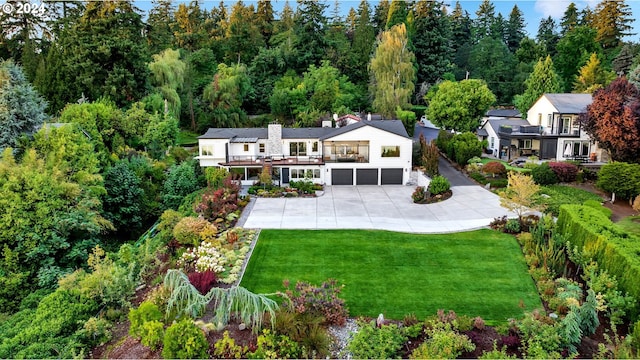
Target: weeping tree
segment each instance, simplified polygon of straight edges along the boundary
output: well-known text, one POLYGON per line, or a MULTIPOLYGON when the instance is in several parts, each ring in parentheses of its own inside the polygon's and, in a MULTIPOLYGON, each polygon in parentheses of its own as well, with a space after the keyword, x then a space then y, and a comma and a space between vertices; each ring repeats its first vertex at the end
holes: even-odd
POLYGON ((265 314, 269 314, 271 319, 275 319, 275 313, 278 308, 276 301, 266 297, 270 294, 255 294, 240 286, 234 286, 230 288, 213 288, 203 296, 191 283, 187 276, 182 271, 175 269, 170 269, 165 276, 164 285, 171 293, 167 306, 167 317, 177 317, 185 315, 195 318, 203 314, 207 305, 213 302, 214 324, 220 328, 228 324, 233 314, 239 317, 242 322, 251 326, 254 332, 259 330, 264 322, 265 314))
MULTIPOLYGON (((180 60, 180 54, 178 50, 167 49, 161 53, 153 55, 153 62, 149 63, 149 68, 153 75, 153 80, 157 90, 165 101, 168 103, 169 111, 174 118, 178 120, 180 115, 181 101, 177 91, 183 86, 185 70, 186 66, 184 62, 180 60)), ((163 110, 161 109, 153 109, 156 110, 163 110)))

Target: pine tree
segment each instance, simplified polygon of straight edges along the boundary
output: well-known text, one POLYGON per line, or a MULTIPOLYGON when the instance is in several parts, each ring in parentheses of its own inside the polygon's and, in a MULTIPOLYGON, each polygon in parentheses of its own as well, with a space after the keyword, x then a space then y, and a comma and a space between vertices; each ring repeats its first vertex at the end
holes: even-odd
POLYGON ((415 89, 415 71, 413 63, 416 56, 408 48, 408 38, 405 24, 399 24, 382 33, 378 41, 376 49, 370 63, 370 69, 372 76, 372 81, 370 85, 370 92, 373 98, 373 109, 388 118, 393 118, 397 108, 406 109, 410 106, 411 95, 415 89))
POLYGON ((622 48, 617 56, 613 59, 612 63, 613 71, 619 76, 623 76, 627 74, 631 68, 633 63, 634 54, 632 48, 630 44, 625 44, 622 48))
POLYGON ((175 19, 175 22, 173 26, 176 45, 179 47, 189 51, 194 51, 202 47, 206 39, 207 35, 203 27, 204 23, 205 13, 202 11, 197 2, 191 2, 188 6, 183 3, 178 5, 178 8, 174 15, 175 19))
POLYGON ((515 4, 510 13, 508 21, 506 25, 506 44, 510 51, 515 54, 516 51, 519 47, 521 42, 525 37, 525 25, 523 14, 516 4, 515 4))
POLYGON ((403 23, 408 26, 407 19, 408 11, 407 2, 403 0, 392 0, 388 10, 387 21, 385 27, 387 30, 394 26, 398 24, 403 23))
POLYGON ((247 64, 253 59, 258 52, 260 47, 264 46, 263 38, 259 24, 255 22, 257 18, 254 14, 253 6, 244 6, 243 1, 238 1, 233 5, 226 30, 225 37, 226 50, 225 59, 227 63, 240 63, 247 64))
POLYGON ((356 29, 356 25, 358 21, 358 14, 355 9, 351 7, 347 16, 346 21, 346 29, 347 33, 352 35, 356 29))
POLYGON ((271 0, 258 0, 257 6, 256 17, 258 27, 263 37, 264 43, 268 44, 271 37, 274 31, 273 27, 274 19, 274 13, 271 0))
POLYGON ((492 35, 492 29, 496 20, 495 11, 495 7, 490 0, 483 0, 476 12, 476 18, 474 22, 474 36, 475 42, 479 42, 482 38, 487 37, 492 35))
POLYGON ((174 16, 175 8, 172 3, 172 0, 152 0, 153 7, 150 9, 147 22, 147 38, 149 49, 151 54, 157 54, 166 49, 171 47, 174 42, 173 32, 171 26, 175 21, 174 16))
POLYGON ((561 36, 563 36, 573 29, 579 25, 579 13, 575 4, 575 3, 571 2, 568 6, 564 13, 564 15, 560 23, 561 30, 560 31, 561 36))
POLYGON ((605 87, 616 78, 614 73, 603 68, 597 54, 592 53, 587 63, 581 68, 577 77, 574 83, 574 92, 585 93, 593 93, 598 89, 605 87))
POLYGON ((596 40, 600 43, 604 49, 614 48, 621 44, 623 36, 635 35, 629 32, 632 28, 631 24, 633 21, 632 14, 629 6, 622 0, 613 1, 603 0, 597 5, 594 13, 592 25, 597 29, 597 35, 596 40))
POLYGON ((560 78, 553 69, 553 62, 550 56, 547 56, 545 60, 540 59, 535 66, 533 71, 525 82, 526 90, 522 95, 517 95, 514 100, 515 106, 519 110, 523 117, 526 117, 529 108, 537 101, 539 97, 545 93, 557 93, 562 91, 562 88, 560 78))
POLYGON ((358 9, 357 18, 357 22, 353 36, 353 40, 351 49, 352 61, 352 73, 351 77, 354 82, 358 84, 363 84, 368 82, 369 76, 367 67, 373 51, 375 42, 375 29, 371 21, 371 17, 370 8, 367 0, 361 0, 358 9))
POLYGON ((450 17, 452 32, 452 48, 454 55, 454 71, 456 79, 465 79, 468 68, 468 64, 469 54, 471 50, 471 34, 472 22, 467 11, 462 9, 462 7, 458 0, 450 17))
POLYGON ((390 5, 389 0, 380 0, 376 6, 373 17, 373 21, 375 29, 375 33, 376 35, 385 30, 387 24, 390 5))
POLYGON ((294 31, 297 39, 298 63, 296 68, 300 72, 304 71, 311 64, 319 65, 325 54, 327 46, 326 41, 327 21, 324 12, 328 5, 314 0, 297 0, 297 9, 294 21, 294 31))
POLYGON ((414 38, 415 53, 418 65, 417 82, 422 83, 435 84, 437 80, 441 78, 443 74, 451 69, 453 60, 451 46, 451 35, 449 19, 443 12, 443 3, 438 1, 421 1, 416 6, 416 17, 415 24, 416 34, 414 38))
POLYGON ((559 36, 556 29, 557 26, 555 21, 550 15, 549 17, 542 19, 539 24, 538 33, 536 38, 539 43, 544 46, 547 54, 554 56, 556 52, 556 46, 559 40, 559 36))

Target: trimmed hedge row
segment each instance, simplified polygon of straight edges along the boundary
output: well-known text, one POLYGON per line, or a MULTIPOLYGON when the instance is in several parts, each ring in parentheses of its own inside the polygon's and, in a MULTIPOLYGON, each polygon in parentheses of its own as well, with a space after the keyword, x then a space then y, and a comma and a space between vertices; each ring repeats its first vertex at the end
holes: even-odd
MULTIPOLYGON (((640 239, 623 231, 619 228, 599 210, 592 207, 580 205, 562 205, 560 209, 557 225, 558 231, 575 246, 584 247, 587 252, 591 254, 600 267, 617 278, 622 289, 631 295, 640 303, 640 239)), ((631 315, 634 321, 638 316, 637 311, 631 315)))

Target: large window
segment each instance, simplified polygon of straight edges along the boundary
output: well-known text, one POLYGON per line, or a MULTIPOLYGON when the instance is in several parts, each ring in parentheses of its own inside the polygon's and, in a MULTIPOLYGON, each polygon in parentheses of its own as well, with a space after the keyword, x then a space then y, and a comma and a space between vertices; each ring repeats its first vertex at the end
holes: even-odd
POLYGON ((571 131, 571 117, 569 117, 563 116, 561 119, 561 126, 560 131, 561 129, 561 134, 569 134, 571 131))
POLYGON ((589 141, 565 141, 563 148, 563 154, 566 158, 578 156, 583 157, 589 156, 590 152, 590 145, 589 141))
POLYGON ((532 147, 532 140, 530 139, 523 139, 519 141, 519 148, 522 149, 531 149, 532 147))
POLYGON ((304 179, 319 179, 320 177, 320 169, 311 169, 295 168, 291 168, 290 171, 290 179, 295 179, 299 180, 304 179))
POLYGON ((290 145, 290 156, 305 156, 307 155, 306 144, 305 142, 291 142, 290 145))
POLYGON ((201 155, 204 156, 213 156, 214 154, 214 145, 203 145, 200 147, 201 151, 201 155))
POLYGON ((400 157, 400 146, 382 146, 381 152, 381 156, 384 157, 400 157))

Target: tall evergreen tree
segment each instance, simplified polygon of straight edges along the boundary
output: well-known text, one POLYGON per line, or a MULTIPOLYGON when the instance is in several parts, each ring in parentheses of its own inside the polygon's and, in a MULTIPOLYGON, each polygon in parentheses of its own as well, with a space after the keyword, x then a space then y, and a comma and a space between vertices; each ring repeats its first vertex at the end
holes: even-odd
POLYGON ((357 84, 367 83, 369 79, 367 67, 373 51, 375 42, 375 29, 371 21, 371 14, 369 4, 366 0, 361 0, 358 8, 357 23, 355 28, 351 50, 352 60, 352 66, 351 79, 357 84))
POLYGON ((486 37, 473 46, 469 59, 469 69, 471 78, 480 79, 484 80, 491 91, 496 97, 498 104, 503 105, 511 104, 516 88, 513 79, 516 65, 515 56, 510 52, 505 44, 500 40, 489 37, 486 37))
POLYGON ((358 23, 358 14, 356 10, 352 7, 351 7, 345 21, 346 25, 346 30, 350 37, 351 38, 353 37, 353 33, 355 32, 357 21, 358 23))
POLYGON ((407 2, 404 0, 392 0, 388 12, 387 17, 387 21, 384 29, 389 29, 394 26, 401 23, 405 23, 407 26, 407 16, 409 10, 407 6, 407 2))
POLYGON ((570 3, 565 11, 563 16, 560 22, 560 29, 561 27, 560 33, 562 37, 567 33, 572 30, 579 25, 580 18, 578 10, 575 3, 570 3))
POLYGON ((522 11, 515 4, 510 13, 509 18, 506 25, 506 44, 509 49, 514 54, 519 47, 521 42, 525 37, 525 23, 522 11))
POLYGON ((207 35, 204 29, 205 14, 201 9, 197 1, 193 1, 187 5, 183 3, 179 4, 174 16, 175 18, 175 24, 173 25, 176 45, 179 47, 189 51, 194 51, 202 47, 206 39, 207 35))
POLYGON ((294 31, 297 39, 298 61, 297 68, 299 72, 304 71, 311 64, 319 65, 325 54, 327 45, 325 36, 327 29, 327 19, 324 14, 324 12, 328 5, 314 0, 297 0, 297 9, 294 21, 294 31))
POLYGON ((148 89, 149 72, 147 65, 150 57, 143 33, 144 25, 139 10, 127 1, 111 1, 109 2, 89 2, 78 23, 62 31, 58 41, 51 47, 47 62, 46 87, 46 97, 49 101, 54 112, 61 109, 65 104, 76 101, 84 95, 92 101, 102 97, 110 98, 119 106, 125 106, 145 95, 148 89))
POLYGON ((376 6, 374 12, 373 19, 375 30, 376 35, 385 30, 388 20, 388 16, 389 12, 390 4, 389 0, 380 0, 376 6))
POLYGON ((631 24, 633 20, 632 14, 629 6, 622 0, 613 1, 603 0, 596 6, 592 24, 597 30, 597 35, 596 40, 601 44, 604 49, 616 48, 621 43, 623 36, 633 35, 630 31, 632 28, 631 24))
POLYGON ((479 6, 476 12, 476 18, 474 22, 474 38, 475 42, 479 42, 480 40, 484 38, 492 35, 492 29, 496 20, 495 7, 490 0, 483 0, 479 6))
POLYGON ((294 27, 294 11, 290 5, 288 0, 286 0, 282 10, 280 13, 280 18, 275 27, 276 29, 275 33, 282 33, 288 31, 294 27))
POLYGON ((633 64, 634 52, 630 44, 625 44, 622 48, 617 56, 613 59, 612 64, 613 69, 615 73, 619 76, 627 75, 633 64))
MULTIPOLYGON (((540 59, 534 67, 534 69, 525 83, 526 89, 522 95, 517 95, 514 100, 515 105, 525 119, 528 111, 543 93, 557 93, 562 91, 561 81, 560 78, 553 68, 553 62, 550 56, 547 56, 545 60, 540 59)), ((532 121, 535 119, 530 119, 528 120, 532 121)))
POLYGON ((471 49, 471 34, 472 22, 467 11, 462 9, 462 7, 459 1, 457 1, 453 11, 450 16, 452 33, 452 49, 455 54, 454 59, 455 66, 454 71, 456 79, 465 79, 468 68, 468 60, 471 49))
POLYGON ((174 16, 175 8, 173 5, 173 0, 152 0, 153 7, 149 11, 147 23, 147 29, 146 33, 149 49, 151 54, 157 54, 166 49, 171 47, 174 42, 173 30, 171 26, 175 21, 174 16))
POLYGON ((418 84, 424 83, 433 84, 438 80, 442 78, 443 73, 451 70, 453 59, 451 45, 451 29, 449 19, 443 12, 443 3, 440 1, 421 1, 416 4, 415 35, 413 43, 418 66, 417 79, 418 84))
POLYGON ((257 25, 263 37, 264 43, 268 44, 271 37, 274 31, 273 27, 274 21, 274 12, 271 0, 258 0, 257 7, 256 15, 257 25))
POLYGON ((409 49, 406 26, 404 23, 395 26, 380 35, 375 52, 371 60, 370 69, 372 76, 372 81, 370 85, 370 92, 373 98, 373 106, 374 110, 381 113, 387 118, 393 118, 398 108, 407 109, 410 105, 411 96, 414 91, 415 71, 413 63, 415 56, 409 49))
POLYGON ((234 5, 230 14, 225 36, 226 49, 225 60, 229 63, 233 62, 247 64, 253 59, 258 52, 260 47, 264 46, 264 43, 260 27, 256 22, 257 17, 255 16, 252 5, 247 7, 242 1, 237 1, 234 5))
POLYGON ((547 54, 554 56, 556 52, 556 46, 559 40, 559 36, 557 32, 557 28, 556 21, 550 16, 541 20, 538 29, 538 33, 536 38, 539 44, 543 45, 545 49, 547 54))

